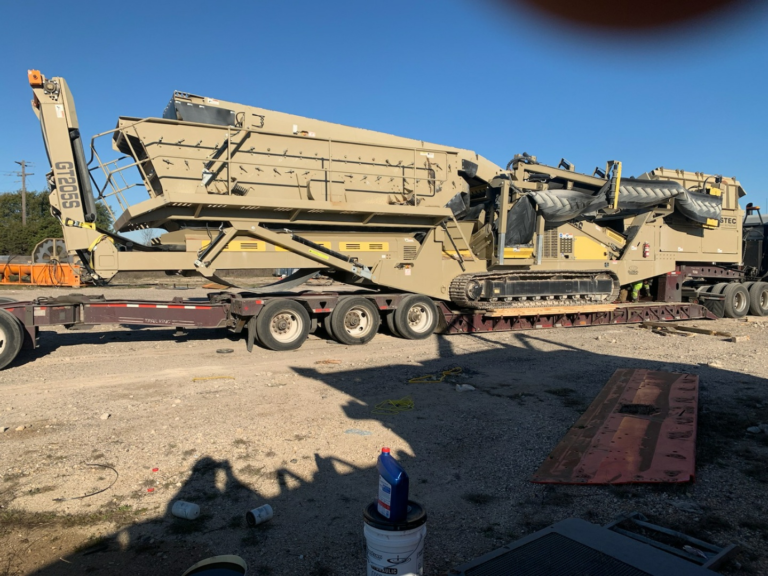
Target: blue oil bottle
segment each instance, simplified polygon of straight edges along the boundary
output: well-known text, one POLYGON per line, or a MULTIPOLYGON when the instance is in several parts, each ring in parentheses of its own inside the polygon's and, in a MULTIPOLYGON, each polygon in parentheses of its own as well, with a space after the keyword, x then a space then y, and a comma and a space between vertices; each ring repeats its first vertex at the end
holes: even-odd
POLYGON ((389 448, 383 447, 377 463, 377 469, 379 473, 379 486, 377 506, 377 511, 392 522, 400 522, 406 519, 408 508, 409 478, 402 466, 391 456, 389 448))

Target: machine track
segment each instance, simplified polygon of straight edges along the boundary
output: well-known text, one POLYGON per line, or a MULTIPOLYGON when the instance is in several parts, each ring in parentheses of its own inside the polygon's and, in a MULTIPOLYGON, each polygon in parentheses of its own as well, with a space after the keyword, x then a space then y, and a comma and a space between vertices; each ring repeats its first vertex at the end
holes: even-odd
POLYGON ((502 271, 460 275, 453 280, 450 287, 450 296, 453 303, 464 308, 475 309, 524 308, 558 306, 574 306, 613 302, 619 297, 620 285, 616 275, 608 271, 546 271, 527 270, 523 271, 502 271))

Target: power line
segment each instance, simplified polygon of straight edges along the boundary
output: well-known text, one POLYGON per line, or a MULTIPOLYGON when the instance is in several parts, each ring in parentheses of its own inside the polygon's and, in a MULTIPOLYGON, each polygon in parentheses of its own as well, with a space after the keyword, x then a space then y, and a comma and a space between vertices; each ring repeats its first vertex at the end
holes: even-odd
POLYGON ((27 221, 26 198, 26 178, 34 174, 26 171, 27 167, 31 164, 23 160, 14 162, 21 166, 21 170, 12 173, 20 177, 22 186, 21 190, 22 208, 22 225, 26 226, 27 221))

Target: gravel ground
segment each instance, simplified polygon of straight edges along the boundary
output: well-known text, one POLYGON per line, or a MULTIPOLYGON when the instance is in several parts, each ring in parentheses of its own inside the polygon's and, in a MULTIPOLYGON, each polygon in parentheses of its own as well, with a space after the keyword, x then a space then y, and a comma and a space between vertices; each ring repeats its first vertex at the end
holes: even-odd
MULTIPOLYGON (((747 433, 749 427, 768 423, 767 322, 752 317, 748 323, 729 320, 693 323, 751 337, 737 344, 712 336, 661 336, 636 327, 560 329, 475 336, 434 336, 416 343, 381 334, 364 347, 348 347, 313 335, 298 352, 272 352, 257 348, 249 355, 242 341, 226 340, 226 332, 201 330, 173 339, 172 330, 99 327, 89 332, 42 331, 41 345, 0 374, 0 442, 0 576, 98 573, 114 575, 177 574, 206 555, 241 554, 255 575, 354 575, 364 571, 362 507, 374 499, 377 488, 375 461, 381 446, 389 446, 411 475, 411 497, 423 503, 429 514, 424 573, 435 575, 552 523, 573 516, 603 524, 622 512, 641 511, 655 521, 717 543, 740 542, 744 551, 722 571, 729 574, 768 574, 768 432, 747 433), (619 367, 660 369, 698 374, 701 382, 697 482, 686 486, 548 487, 529 483, 532 474, 619 367), (245 512, 266 502, 274 507, 275 519, 253 530, 244 525, 245 512), (202 516, 193 522, 173 518, 168 505, 179 498, 200 504, 202 516), (459 365, 464 373, 433 384, 408 384, 407 379, 459 365), (415 409, 395 415, 376 414, 377 403, 406 397, 413 399, 415 409), (59 501, 107 487, 117 477, 110 489, 86 499, 59 501), (477 390, 457 393, 456 384, 471 384, 477 390)), ((205 289, 81 289, 114 297, 165 299, 205 295, 205 289)), ((19 299, 55 293, 52 289, 1 292, 19 299)))

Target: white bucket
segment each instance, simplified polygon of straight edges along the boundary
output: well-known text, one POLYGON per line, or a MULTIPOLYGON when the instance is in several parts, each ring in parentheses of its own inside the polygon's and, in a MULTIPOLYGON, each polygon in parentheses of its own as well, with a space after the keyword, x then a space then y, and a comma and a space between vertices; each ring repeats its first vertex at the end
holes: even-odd
POLYGON ((427 515, 423 505, 408 499, 407 516, 403 521, 393 522, 378 513, 376 501, 370 504, 363 510, 364 532, 366 541, 367 576, 393 575, 402 576, 423 576, 423 560, 427 515))
POLYGON ((366 523, 363 528, 366 541, 367 569, 367 576, 395 575, 400 576, 423 576, 423 564, 424 542, 426 534, 426 524, 410 530, 392 531, 374 528, 366 523))

